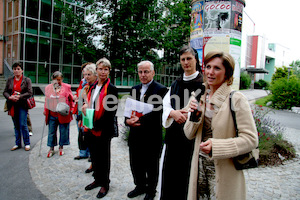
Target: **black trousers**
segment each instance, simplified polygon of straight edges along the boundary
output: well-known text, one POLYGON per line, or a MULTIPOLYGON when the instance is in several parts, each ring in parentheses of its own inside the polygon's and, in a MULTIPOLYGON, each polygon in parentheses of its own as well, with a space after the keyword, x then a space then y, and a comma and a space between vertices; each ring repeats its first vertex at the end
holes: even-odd
POLYGON ((180 148, 176 145, 166 145, 166 149, 165 154, 163 166, 162 177, 162 181, 161 196, 160 200, 171 200, 175 199, 182 200, 186 200, 187 198, 188 189, 190 172, 191 157, 192 155, 193 149, 192 147, 180 148))
POLYGON ((105 187, 107 189, 109 188, 110 178, 109 180, 111 161, 110 162, 111 156, 111 138, 104 137, 100 136, 98 137, 94 135, 89 131, 85 133, 85 138, 87 142, 88 147, 90 151, 92 166, 94 170, 93 176, 96 182, 100 184, 101 187, 105 187))
POLYGON ((156 191, 157 181, 158 183, 159 165, 159 161, 161 149, 160 150, 159 146, 155 148, 152 147, 152 148, 146 145, 142 142, 138 143, 140 144, 130 145, 129 146, 130 164, 133 177, 135 185, 139 188, 146 189, 147 194, 151 194, 155 195, 156 191))

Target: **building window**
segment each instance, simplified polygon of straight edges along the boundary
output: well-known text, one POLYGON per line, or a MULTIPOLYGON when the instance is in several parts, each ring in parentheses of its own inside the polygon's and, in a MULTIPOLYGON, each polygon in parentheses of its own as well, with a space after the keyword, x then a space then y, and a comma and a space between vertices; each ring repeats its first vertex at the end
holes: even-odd
POLYGON ((59 65, 51 65, 51 77, 52 75, 55 71, 59 71, 59 65))
POLYGON ((40 36, 39 43, 39 62, 49 62, 50 52, 50 39, 41 38, 40 36))
POLYGON ((32 61, 36 61, 37 59, 37 37, 33 36, 31 36, 27 35, 25 41, 25 60, 32 61))
POLYGON ((12 3, 13 3, 11 0, 9 3, 8 1, 7 12, 7 18, 12 18, 12 3))
POLYGON ((64 78, 63 82, 66 83, 72 84, 71 83, 71 77, 72 67, 70 66, 63 66, 62 70, 64 78))
POLYGON ((47 64, 39 64, 38 67, 38 83, 49 83, 49 65, 47 64))
POLYGON ((41 17, 40 15, 41 20, 45 20, 46 21, 51 22, 51 17, 52 5, 52 1, 50 0, 42 0, 41 3, 41 17))
POLYGON ((7 33, 8 35, 12 34, 12 28, 13 30, 12 25, 12 20, 9 20, 7 23, 7 33))
POLYGON ((54 3, 53 18, 53 23, 55 23, 60 24, 61 22, 61 14, 60 10, 63 6, 63 2, 59 2, 59 4, 56 0, 55 2, 52 3, 54 3))
POLYGON ((25 70, 25 76, 29 77, 30 78, 32 83, 36 83, 36 71, 37 73, 36 64, 34 63, 25 63, 24 72, 25 70))
POLYGON ((30 19, 27 19, 26 22, 26 33, 34 34, 37 35, 38 31, 38 21, 30 19))
POLYGON ((51 63, 59 63, 60 54, 62 47, 61 49, 62 45, 62 42, 57 40, 52 40, 52 46, 51 59, 51 63))
POLYGON ((52 39, 53 38, 61 39, 62 37, 61 30, 61 26, 53 25, 52 39))
POLYGON ((37 19, 38 19, 39 8, 38 1, 39 0, 27 0, 27 16, 37 19))
POLYGON ((19 31, 19 22, 20 18, 15 19, 13 20, 14 22, 14 33, 18 33, 19 31))
POLYGON ((18 59, 19 58, 18 53, 18 46, 19 42, 18 35, 13 35, 13 46, 12 57, 16 59, 18 59))
POLYGON ((40 35, 47 37, 50 37, 51 35, 51 24, 42 22, 39 24, 41 24, 40 29, 40 35))
POLYGON ((73 67, 73 84, 79 84, 81 80, 81 67, 73 67))
POLYGON ((69 42, 64 41, 66 42, 64 42, 64 47, 63 52, 64 50, 63 63, 66 64, 72 64, 72 54, 73 44, 69 42))
POLYGON ((19 15, 19 0, 15 0, 14 3, 14 17, 20 16, 19 15))

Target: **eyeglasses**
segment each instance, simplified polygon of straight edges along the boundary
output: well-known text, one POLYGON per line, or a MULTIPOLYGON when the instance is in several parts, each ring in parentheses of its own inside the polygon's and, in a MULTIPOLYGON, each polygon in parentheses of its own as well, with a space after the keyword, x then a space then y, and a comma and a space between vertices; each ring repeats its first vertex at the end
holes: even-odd
POLYGON ((152 71, 146 70, 142 71, 138 71, 138 74, 143 74, 143 73, 147 75, 148 74, 152 71))

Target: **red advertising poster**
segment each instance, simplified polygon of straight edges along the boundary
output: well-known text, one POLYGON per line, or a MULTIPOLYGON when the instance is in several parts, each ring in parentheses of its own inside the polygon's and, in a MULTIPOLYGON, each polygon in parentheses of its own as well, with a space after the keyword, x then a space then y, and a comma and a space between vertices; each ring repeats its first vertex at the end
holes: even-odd
POLYGON ((243 7, 244 7, 242 3, 239 2, 234 0, 233 2, 232 0, 232 6, 231 29, 241 32, 242 31, 242 27, 243 11, 243 7))

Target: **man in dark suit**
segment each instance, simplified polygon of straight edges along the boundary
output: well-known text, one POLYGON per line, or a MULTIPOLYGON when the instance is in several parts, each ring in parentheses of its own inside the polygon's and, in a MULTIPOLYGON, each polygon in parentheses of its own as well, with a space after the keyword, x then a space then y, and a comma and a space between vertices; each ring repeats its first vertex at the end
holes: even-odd
POLYGON ((153 63, 149 61, 143 61, 138 64, 138 73, 141 84, 133 87, 131 91, 131 95, 133 99, 154 105, 153 111, 140 117, 132 115, 131 118, 125 118, 125 124, 131 127, 128 141, 130 158, 130 164, 134 182, 136 186, 134 190, 128 193, 128 198, 133 198, 142 194, 146 193, 145 200, 149 200, 154 199, 156 192, 156 188, 158 180, 159 168, 159 162, 162 146, 162 122, 161 118, 162 112, 162 100, 167 91, 167 88, 159 83, 153 80, 155 73, 153 63))

